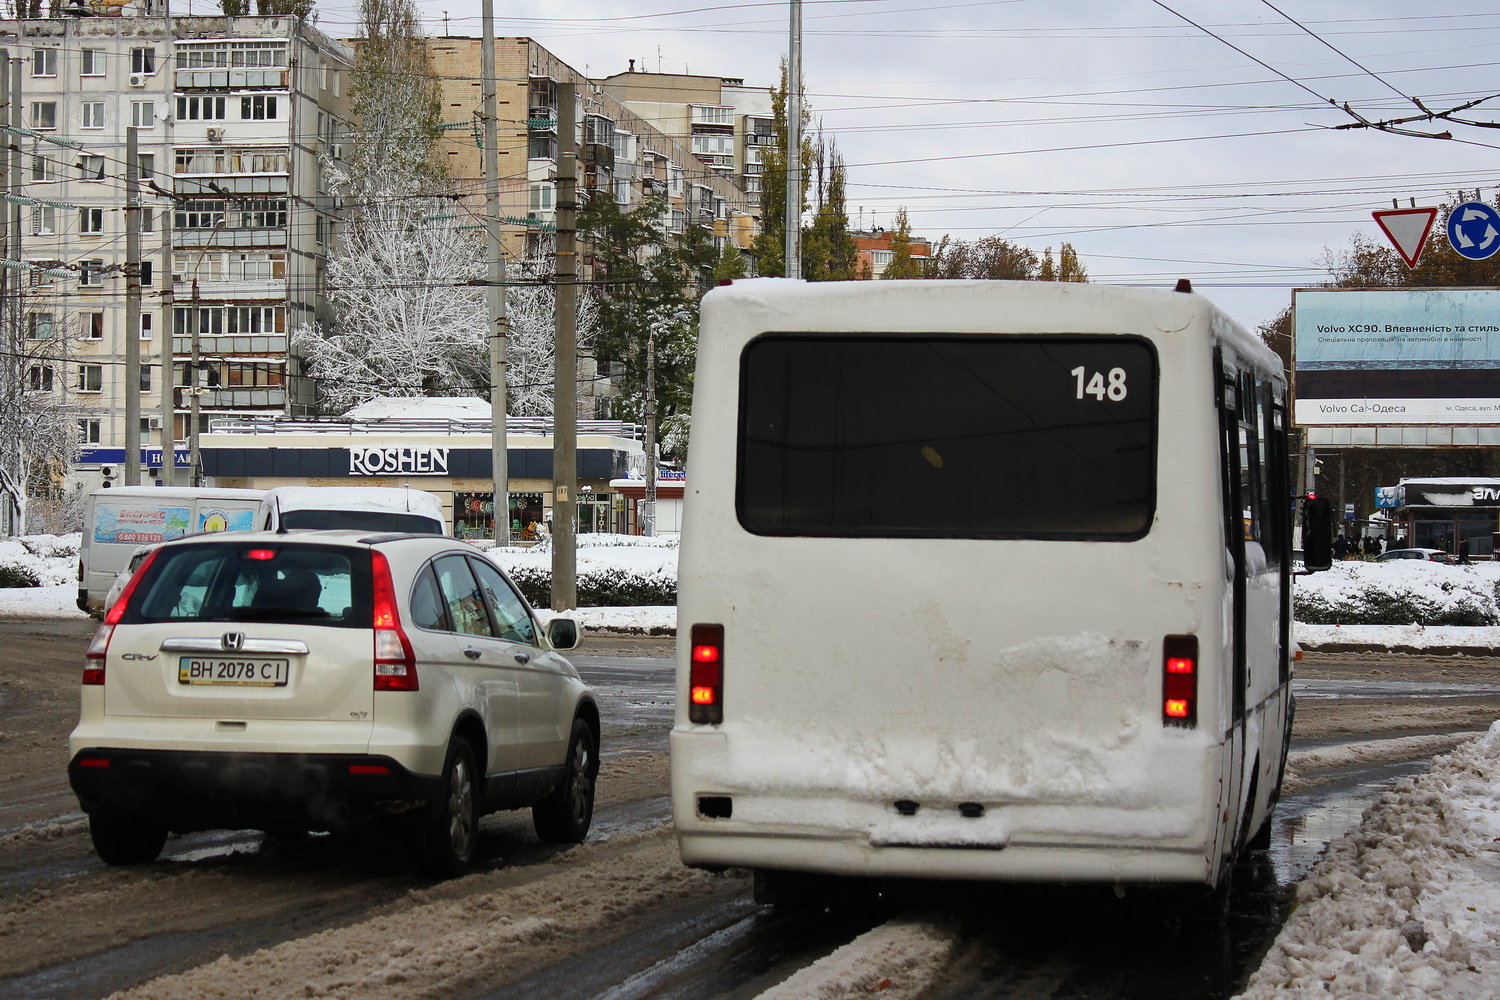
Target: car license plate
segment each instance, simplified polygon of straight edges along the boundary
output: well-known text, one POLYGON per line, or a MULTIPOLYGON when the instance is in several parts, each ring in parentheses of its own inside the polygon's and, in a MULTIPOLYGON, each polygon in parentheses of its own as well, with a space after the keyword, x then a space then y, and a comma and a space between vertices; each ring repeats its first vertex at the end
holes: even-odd
POLYGON ((183 684, 259 686, 284 686, 289 682, 289 660, 285 658, 245 657, 213 657, 183 656, 179 663, 179 682, 183 684))

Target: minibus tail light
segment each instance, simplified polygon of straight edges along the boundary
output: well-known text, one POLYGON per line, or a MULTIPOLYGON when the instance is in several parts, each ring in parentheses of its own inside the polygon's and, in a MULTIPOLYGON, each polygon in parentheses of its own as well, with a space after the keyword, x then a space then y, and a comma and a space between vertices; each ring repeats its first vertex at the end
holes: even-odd
POLYGON ((693 724, 720 724, 723 718, 724 625, 698 623, 691 626, 690 678, 689 689, 689 719, 693 724))
POLYGON ((1162 721, 1164 725, 1182 727, 1196 727, 1196 709, 1198 666, 1198 643, 1195 635, 1169 635, 1164 638, 1163 651, 1162 721))
POLYGON ((414 653, 401 625, 393 580, 386 555, 377 550, 371 550, 374 650, 374 690, 409 692, 420 690, 414 653))

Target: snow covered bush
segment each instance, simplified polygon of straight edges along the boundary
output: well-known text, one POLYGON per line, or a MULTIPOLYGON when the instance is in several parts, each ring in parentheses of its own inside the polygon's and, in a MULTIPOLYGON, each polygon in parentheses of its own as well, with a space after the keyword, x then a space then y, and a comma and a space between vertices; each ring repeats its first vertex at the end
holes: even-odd
POLYGON ((78 551, 80 535, 72 534, 63 536, 49 535, 26 536, 0 540, 0 588, 33 588, 76 583, 78 551))
MULTIPOLYGON (((650 538, 613 534, 578 534, 576 593, 579 607, 673 606, 677 599, 676 576, 677 538, 650 538)), ((551 603, 551 547, 547 541, 540 545, 524 549, 489 549, 489 556, 503 567, 533 606, 546 609, 551 603)))
POLYGON ((1416 561, 1396 561, 1384 563, 1338 562, 1328 571, 1295 579, 1293 599, 1294 620, 1307 624, 1334 625, 1492 626, 1500 623, 1500 602, 1497 598, 1497 587, 1500 583, 1500 564, 1484 563, 1459 567, 1416 561))

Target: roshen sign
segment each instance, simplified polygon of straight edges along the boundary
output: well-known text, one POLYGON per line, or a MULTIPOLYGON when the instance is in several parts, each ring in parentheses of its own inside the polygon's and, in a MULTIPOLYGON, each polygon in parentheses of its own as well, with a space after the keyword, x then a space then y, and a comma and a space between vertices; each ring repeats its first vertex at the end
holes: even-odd
POLYGON ((381 446, 383 447, 350 448, 350 474, 371 476, 400 474, 445 476, 449 474, 449 449, 445 447, 425 446, 381 446))

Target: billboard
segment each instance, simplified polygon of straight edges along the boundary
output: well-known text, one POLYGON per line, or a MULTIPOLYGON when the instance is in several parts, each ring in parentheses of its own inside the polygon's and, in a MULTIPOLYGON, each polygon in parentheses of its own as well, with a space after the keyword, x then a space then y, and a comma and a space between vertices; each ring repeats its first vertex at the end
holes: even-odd
POLYGON ((1294 421, 1303 426, 1379 425, 1457 425, 1500 424, 1500 288, 1401 288, 1369 290, 1294 290, 1294 421))

